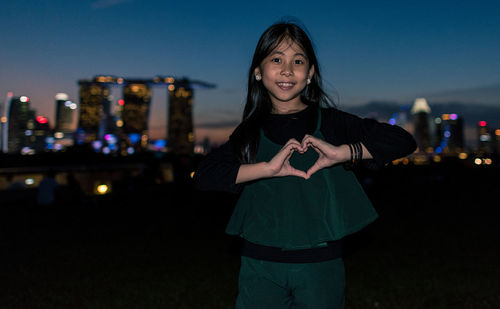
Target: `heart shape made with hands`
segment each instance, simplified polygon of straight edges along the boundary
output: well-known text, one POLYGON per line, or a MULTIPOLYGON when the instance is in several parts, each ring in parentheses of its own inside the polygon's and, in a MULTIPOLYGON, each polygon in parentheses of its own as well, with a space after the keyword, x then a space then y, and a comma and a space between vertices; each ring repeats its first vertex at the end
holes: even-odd
POLYGON ((308 178, 313 174, 324 167, 324 156, 322 148, 329 144, 318 138, 310 135, 306 135, 301 142, 302 149, 298 150, 294 150, 294 152, 289 159, 289 163, 294 169, 302 171, 306 173, 308 178))
POLYGON ((307 172, 315 164, 319 157, 319 154, 313 149, 312 145, 306 145, 302 147, 302 151, 295 150, 289 160, 290 165, 294 168, 302 171, 307 172))
POLYGON ((345 160, 344 157, 346 156, 345 149, 341 149, 342 146, 335 146, 330 144, 324 140, 311 135, 306 135, 300 144, 297 140, 289 140, 285 146, 274 156, 272 160, 273 164, 278 164, 280 169, 275 175, 278 176, 285 176, 292 175, 301 177, 308 179, 316 172, 322 169, 345 160))

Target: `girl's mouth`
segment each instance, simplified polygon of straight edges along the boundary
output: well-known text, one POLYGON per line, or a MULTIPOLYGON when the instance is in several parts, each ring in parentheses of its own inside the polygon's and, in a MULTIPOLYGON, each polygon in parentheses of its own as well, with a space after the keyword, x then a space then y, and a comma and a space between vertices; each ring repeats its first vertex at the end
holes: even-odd
POLYGON ((277 82, 276 84, 280 89, 284 90, 288 90, 294 87, 295 83, 289 82, 277 82))

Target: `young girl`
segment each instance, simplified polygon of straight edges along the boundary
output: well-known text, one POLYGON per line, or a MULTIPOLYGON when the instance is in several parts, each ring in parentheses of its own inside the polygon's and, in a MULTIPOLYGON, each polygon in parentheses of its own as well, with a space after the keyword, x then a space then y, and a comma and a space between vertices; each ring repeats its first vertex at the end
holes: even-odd
POLYGON ((195 174, 195 183, 199 190, 221 190, 241 193, 226 229, 226 233, 242 237, 243 241, 236 308, 344 308, 344 269, 341 253, 341 238, 358 231, 376 219, 377 214, 350 168, 362 161, 381 168, 393 160, 411 154, 417 146, 409 133, 397 126, 393 126, 370 119, 363 119, 336 109, 322 89, 322 81, 317 60, 310 39, 300 27, 292 23, 279 23, 271 26, 262 35, 255 50, 248 78, 248 93, 242 121, 230 137, 229 141, 208 155, 200 164, 195 174))

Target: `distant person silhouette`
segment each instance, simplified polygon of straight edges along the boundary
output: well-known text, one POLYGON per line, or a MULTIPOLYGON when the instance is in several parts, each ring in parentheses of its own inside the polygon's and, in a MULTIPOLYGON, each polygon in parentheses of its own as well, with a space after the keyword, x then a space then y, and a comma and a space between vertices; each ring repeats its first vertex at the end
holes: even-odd
POLYGON ((85 195, 82 189, 80 184, 76 178, 73 172, 69 172, 67 175, 67 187, 69 195, 69 199, 75 204, 80 205, 84 203, 85 201, 85 195))
POLYGON ((49 170, 45 175, 45 176, 40 183, 38 187, 37 198, 37 204, 41 206, 54 206, 56 201, 55 194, 58 184, 55 178, 56 173, 52 170, 49 170))

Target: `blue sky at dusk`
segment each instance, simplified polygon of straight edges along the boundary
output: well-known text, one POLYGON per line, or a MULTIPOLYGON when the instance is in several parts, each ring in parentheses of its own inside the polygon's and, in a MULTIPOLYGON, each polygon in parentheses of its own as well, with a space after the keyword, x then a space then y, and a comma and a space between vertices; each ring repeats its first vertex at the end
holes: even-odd
MULTIPOLYGON (((275 1, 143 1, 135 0, 27 1, 1 1, 0 12, 0 102, 4 102, 7 91, 13 91, 15 96, 28 94, 37 113, 54 119, 54 94, 66 91, 72 100, 78 101, 78 79, 89 79, 98 74, 108 74, 126 77, 150 78, 156 75, 183 76, 216 84, 218 89, 196 90, 194 112, 197 140, 209 135, 214 140, 226 138, 235 123, 239 121, 244 102, 247 75, 252 55, 259 36, 268 26, 286 16, 294 16, 305 25, 315 45, 327 91, 337 91, 340 107, 360 104, 372 100, 387 100, 407 103, 422 95, 500 84, 500 5, 498 1, 275 1)), ((166 124, 166 88, 154 88, 150 124, 153 137, 164 137, 166 124)), ((121 95, 119 89, 114 90, 115 100, 121 95)))

